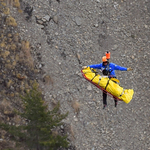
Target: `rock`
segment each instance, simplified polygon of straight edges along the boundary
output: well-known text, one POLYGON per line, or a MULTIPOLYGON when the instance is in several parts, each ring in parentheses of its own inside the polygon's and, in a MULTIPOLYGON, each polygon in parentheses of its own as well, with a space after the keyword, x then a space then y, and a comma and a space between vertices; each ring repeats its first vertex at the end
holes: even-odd
POLYGON ((91 85, 90 84, 87 88, 87 90, 91 91, 92 89, 91 85))
POLYGON ((116 50, 118 47, 119 46, 115 44, 112 49, 112 50, 116 50))
POLYGON ((40 19, 44 22, 42 23, 46 23, 48 21, 44 18, 40 19))
POLYGON ((64 129, 64 126, 62 125, 59 127, 62 129, 64 129))
POLYGON ((132 54, 131 58, 134 59, 135 58, 132 54))
POLYGON ((75 120, 73 121, 78 122, 78 119, 76 118, 73 119, 75 120))
POLYGON ((76 75, 80 76, 81 77, 82 77, 82 73, 80 72, 76 72, 76 75))
POLYGON ((57 25, 58 23, 58 16, 56 15, 54 17, 53 15, 53 20, 57 25))
POLYGON ((42 64, 39 64, 39 68, 43 67, 42 66, 42 64))
POLYGON ((43 82, 46 84, 50 84, 50 82, 53 86, 53 81, 50 75, 44 75, 43 78, 43 82))
POLYGON ((37 23, 38 24, 43 25, 43 21, 41 19, 36 21, 37 23))
POLYGON ((97 27, 99 26, 97 22, 95 25, 94 23, 94 27, 98 28, 97 27))
POLYGON ((51 18, 49 15, 46 15, 44 18, 45 20, 49 22, 51 18))
POLYGON ((35 16, 36 20, 40 20, 42 18, 39 16, 35 16))
POLYGON ((75 16, 75 21, 78 26, 80 26, 82 23, 82 19, 81 18, 77 16, 76 18, 75 16))
POLYGON ((79 64, 81 64, 81 58, 79 53, 76 54, 79 64))
POLYGON ((41 30, 42 28, 43 30, 44 26, 39 24, 38 26, 41 30))

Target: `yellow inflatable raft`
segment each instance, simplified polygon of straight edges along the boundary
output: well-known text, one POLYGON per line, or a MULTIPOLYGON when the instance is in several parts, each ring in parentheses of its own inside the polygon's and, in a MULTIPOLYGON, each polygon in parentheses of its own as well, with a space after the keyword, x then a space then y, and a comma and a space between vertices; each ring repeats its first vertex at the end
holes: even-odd
POLYGON ((109 93, 113 96, 120 100, 122 100, 126 103, 129 103, 132 99, 134 93, 133 89, 124 89, 117 83, 115 82, 118 82, 117 79, 113 78, 104 77, 100 76, 97 72, 96 74, 96 70, 89 67, 87 68, 82 70, 82 73, 85 78, 96 85, 98 87, 100 87, 100 89, 105 91, 109 93))

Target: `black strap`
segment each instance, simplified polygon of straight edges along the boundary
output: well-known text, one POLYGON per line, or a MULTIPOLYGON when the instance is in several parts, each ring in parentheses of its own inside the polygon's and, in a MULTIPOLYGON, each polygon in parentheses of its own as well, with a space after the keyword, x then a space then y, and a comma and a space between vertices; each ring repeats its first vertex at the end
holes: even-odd
POLYGON ((107 83, 105 89, 105 91, 109 83, 110 79, 107 81, 107 83))
POLYGON ((109 64, 110 64, 108 60, 107 70, 108 72, 108 76, 109 78, 110 74, 113 70, 110 71, 109 68, 109 64))
POLYGON ((97 72, 93 69, 90 70, 94 73, 95 73, 95 75, 91 80, 91 81, 96 77, 98 72, 97 72))
POLYGON ((113 70, 110 71, 109 68, 109 64, 110 64, 108 60, 107 71, 108 69, 108 77, 113 70))

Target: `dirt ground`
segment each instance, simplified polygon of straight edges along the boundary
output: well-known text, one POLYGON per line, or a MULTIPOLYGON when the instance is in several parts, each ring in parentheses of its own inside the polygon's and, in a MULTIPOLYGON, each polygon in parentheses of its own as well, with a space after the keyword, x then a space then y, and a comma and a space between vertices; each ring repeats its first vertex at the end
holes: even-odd
POLYGON ((150 149, 150 104, 149 100, 150 94, 150 49, 149 51, 150 43, 150 0, 59 0, 21 0, 21 8, 24 12, 19 14, 15 8, 11 9, 12 16, 15 18, 19 28, 21 38, 30 41, 33 52, 33 56, 37 62, 36 67, 41 69, 49 78, 49 84, 43 84, 42 80, 39 80, 45 99, 49 104, 51 109, 51 101, 55 102, 60 101, 61 105, 61 111, 65 113, 69 110, 69 116, 64 122, 71 125, 72 131, 69 135, 77 150, 146 150, 150 149), (102 97, 102 92, 87 81, 81 75, 81 70, 82 66, 101 63, 101 58, 105 53, 105 51, 111 51, 111 57, 110 61, 121 66, 128 67, 132 67, 134 71, 126 72, 116 71, 117 76, 121 83, 121 86, 127 89, 134 89, 134 95, 132 100, 128 105, 123 102, 119 102, 117 108, 114 107, 114 103, 112 97, 107 97, 108 105, 107 109, 103 110, 102 97), (71 103, 76 102, 80 108, 78 116, 74 111, 71 103))

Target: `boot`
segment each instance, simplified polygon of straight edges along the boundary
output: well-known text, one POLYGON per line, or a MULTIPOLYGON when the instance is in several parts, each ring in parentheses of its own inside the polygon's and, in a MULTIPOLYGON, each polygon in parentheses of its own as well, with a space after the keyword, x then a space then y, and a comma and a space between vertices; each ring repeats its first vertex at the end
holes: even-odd
POLYGON ((105 109, 107 105, 105 104, 103 107, 103 109, 105 109))

